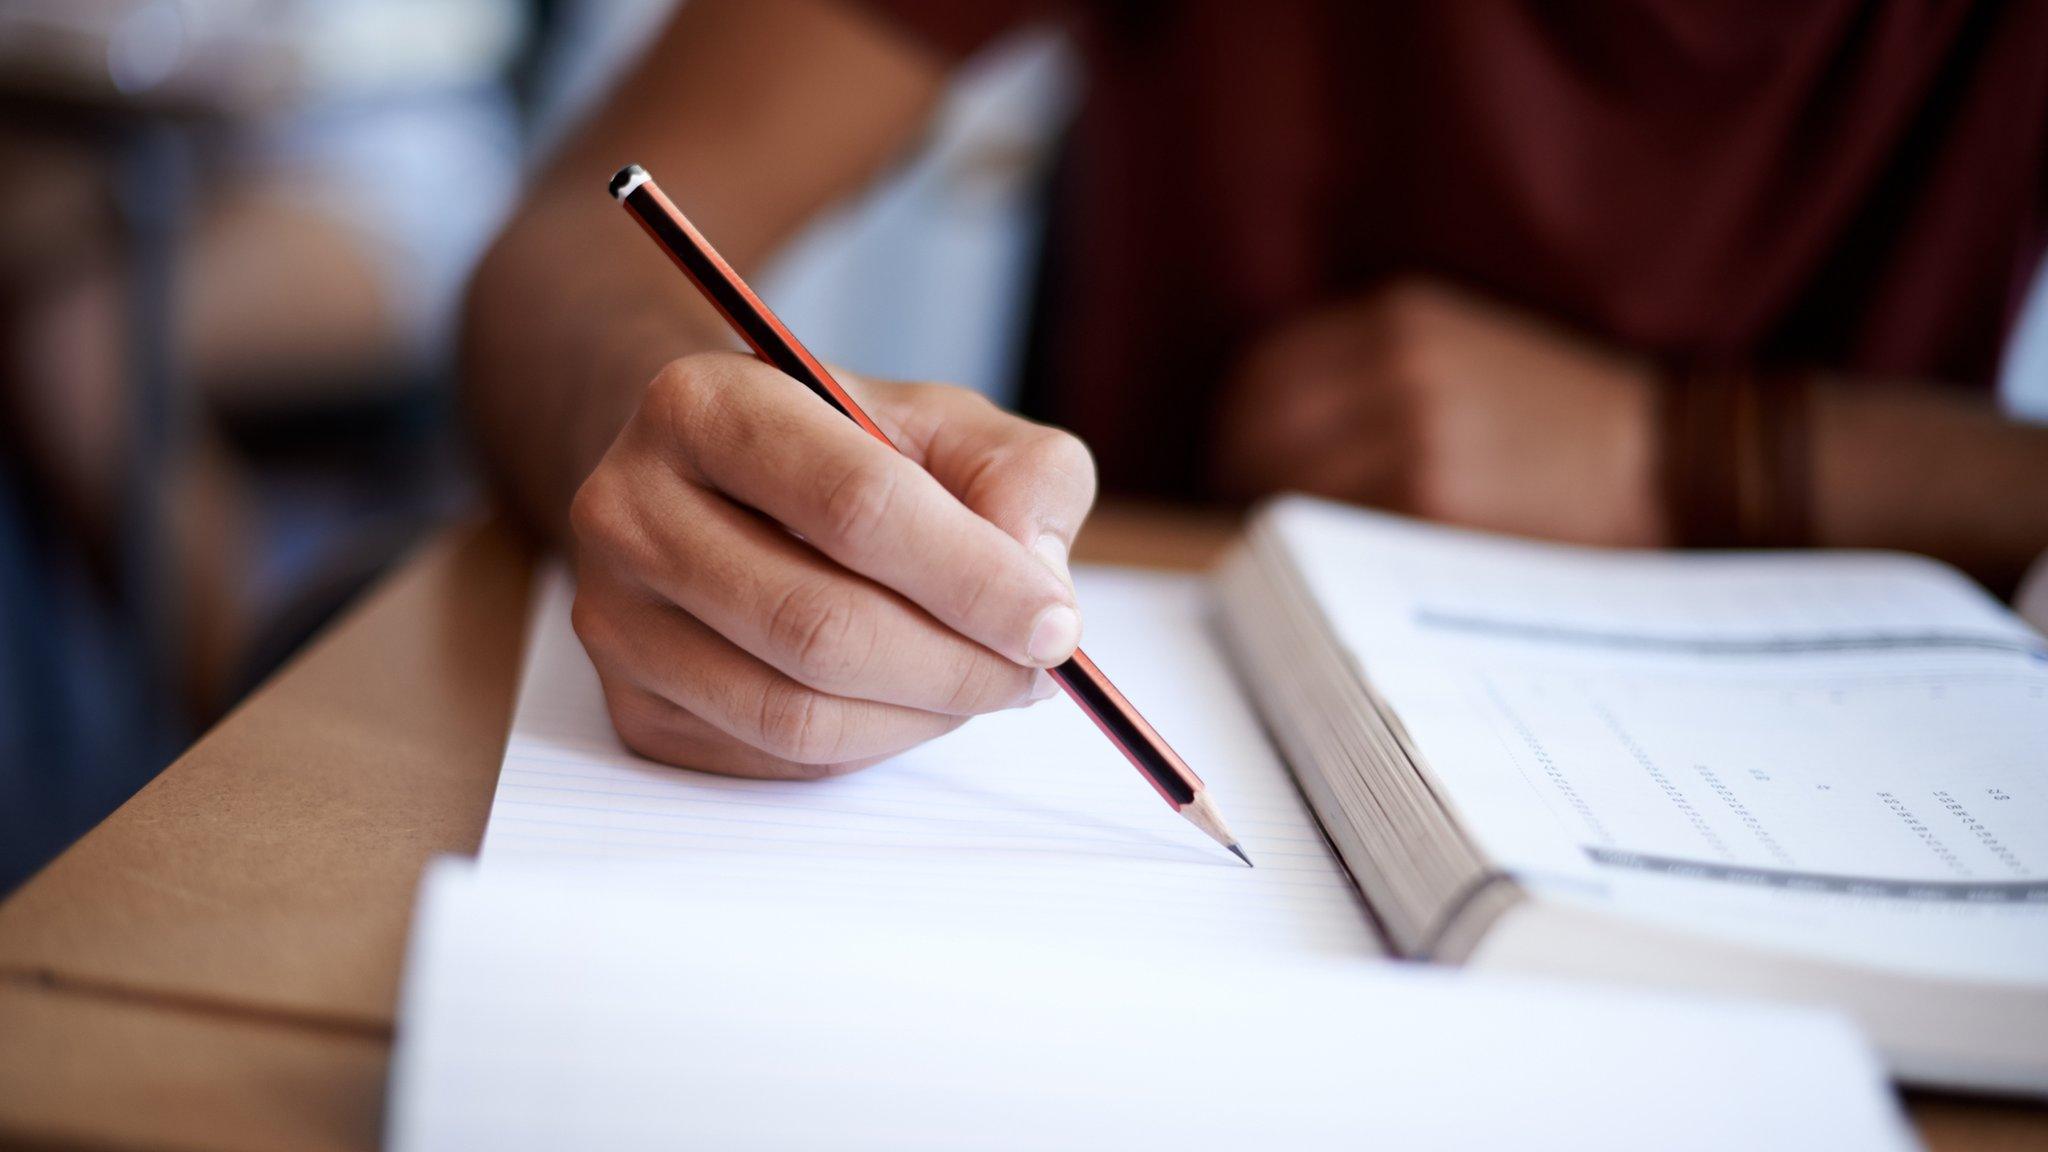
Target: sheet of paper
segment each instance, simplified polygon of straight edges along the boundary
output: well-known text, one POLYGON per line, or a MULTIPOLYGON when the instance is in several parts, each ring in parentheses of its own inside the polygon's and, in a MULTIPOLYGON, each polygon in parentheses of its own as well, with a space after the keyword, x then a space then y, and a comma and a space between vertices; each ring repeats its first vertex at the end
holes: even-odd
POLYGON ((2048 643, 1957 573, 1919 558, 1872 554, 1684 556, 1605 553, 1481 536, 1302 500, 1283 507, 1279 529, 1333 627, 1399 718, 1489 855, 1544 892, 1763 945, 1947 976, 2048 983, 2048 698, 2048 643))
POLYGON ((983 717, 919 750, 847 777, 811 782, 740 781, 649 763, 628 754, 610 728, 596 678, 569 624, 570 586, 559 572, 545 577, 537 594, 526 672, 481 856, 487 868, 511 862, 631 861, 648 870, 678 872, 694 892, 728 891, 766 902, 825 891, 861 907, 913 908, 939 923, 1023 925, 1062 936, 1141 939, 1161 945, 1372 955, 1380 950, 1368 916, 1219 656, 1207 625, 1201 585, 1193 578, 1082 568, 1077 574, 1088 651, 1200 774, 1258 866, 1249 870, 1171 811, 1072 703, 1061 696, 1026 709, 983 717))
POLYGON ((466 1149, 840 1148, 855 1149, 1057 1148, 1292 1149, 1332 1148, 1895 1149, 1911 1145, 1872 1056, 1844 1023, 1806 1012, 1509 983, 1318 953, 1219 953, 1027 933, 946 930, 827 894, 711 895, 668 884, 642 885, 643 870, 449 863, 432 872, 417 917, 394 1066, 388 1146, 402 1152, 466 1149))

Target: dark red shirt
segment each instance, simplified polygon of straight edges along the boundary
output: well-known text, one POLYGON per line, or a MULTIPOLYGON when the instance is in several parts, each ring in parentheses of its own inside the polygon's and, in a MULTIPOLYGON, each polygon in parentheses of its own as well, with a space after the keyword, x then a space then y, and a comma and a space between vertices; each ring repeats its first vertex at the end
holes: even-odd
POLYGON ((915 34, 957 55, 1031 15, 1055 11, 1072 24, 1086 63, 1086 91, 1057 185, 1036 357, 1044 411, 1095 446, 1107 488, 1181 494, 1200 492, 1214 391, 1246 346, 1283 318, 1404 274, 1444 277, 1641 351, 1987 386, 2041 248, 2048 117, 2048 3, 1818 0, 1457 0, 1450 2, 1235 0, 1066 6, 938 0, 870 0, 915 34))

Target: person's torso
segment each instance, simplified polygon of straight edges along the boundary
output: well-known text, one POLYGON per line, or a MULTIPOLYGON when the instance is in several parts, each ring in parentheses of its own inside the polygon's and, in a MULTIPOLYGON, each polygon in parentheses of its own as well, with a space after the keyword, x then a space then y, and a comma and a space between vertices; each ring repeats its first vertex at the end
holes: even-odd
POLYGON ((1444 278, 1641 351, 1669 357, 1719 357, 1987 386, 2039 241, 2048 117, 2048 4, 1564 2, 1481 0, 1419 5, 1210 1, 1102 6, 1081 23, 1089 85, 1058 184, 1033 390, 1043 414, 1073 427, 1097 447, 1107 487, 1185 495, 1200 490, 1211 398, 1251 342, 1287 317, 1405 275, 1444 278))

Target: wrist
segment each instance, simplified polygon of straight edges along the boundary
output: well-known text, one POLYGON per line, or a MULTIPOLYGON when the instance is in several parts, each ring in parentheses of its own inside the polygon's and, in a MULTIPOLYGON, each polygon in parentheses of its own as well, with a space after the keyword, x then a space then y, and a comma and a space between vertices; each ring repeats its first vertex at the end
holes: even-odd
POLYGON ((1663 512, 1666 544, 1690 547, 1793 547, 1812 541, 1812 480, 1808 380, 1801 374, 1766 375, 1748 367, 1697 363, 1677 366, 1664 374, 1659 391, 1657 487, 1663 512))
POLYGON ((1618 494, 1609 536, 1615 543, 1637 547, 1663 547, 1670 543, 1669 521, 1659 481, 1660 419, 1664 381, 1653 367, 1645 363, 1629 374, 1634 386, 1623 390, 1613 413, 1615 423, 1605 440, 1616 447, 1610 457, 1615 472, 1610 490, 1618 494))

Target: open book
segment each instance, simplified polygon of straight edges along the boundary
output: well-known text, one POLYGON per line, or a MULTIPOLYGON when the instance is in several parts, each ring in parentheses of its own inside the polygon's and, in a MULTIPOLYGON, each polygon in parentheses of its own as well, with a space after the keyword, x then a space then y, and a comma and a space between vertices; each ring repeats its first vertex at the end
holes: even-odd
POLYGON ((1220 619, 1248 690, 1393 946, 1403 954, 1486 969, 1559 974, 1833 1005, 1861 1022, 1899 1079, 1938 1086, 2048 1094, 2048 642, 1961 575, 1924 557, 1861 553, 1685 555, 1605 552, 1503 539, 1292 498, 1264 510, 1219 578, 1220 619))
POLYGON ((540 581, 520 695, 480 861, 434 869, 419 904, 393 1062, 389 1144, 402 1152, 471 1147, 1262 1148, 1567 1146, 1586 1149, 1903 1148, 1912 1144, 1872 1054, 1840 1015, 1804 1009, 1463 972, 1388 960, 1373 919, 1238 686, 1211 629, 1211 586, 1199 578, 1081 568, 1076 574, 1092 652, 1204 777, 1259 863, 1249 870, 1167 811, 1079 711, 1064 699, 986 717, 897 759, 849 776, 813 782, 736 780, 646 763, 619 746, 592 669, 569 625, 569 584, 558 572, 540 581))

